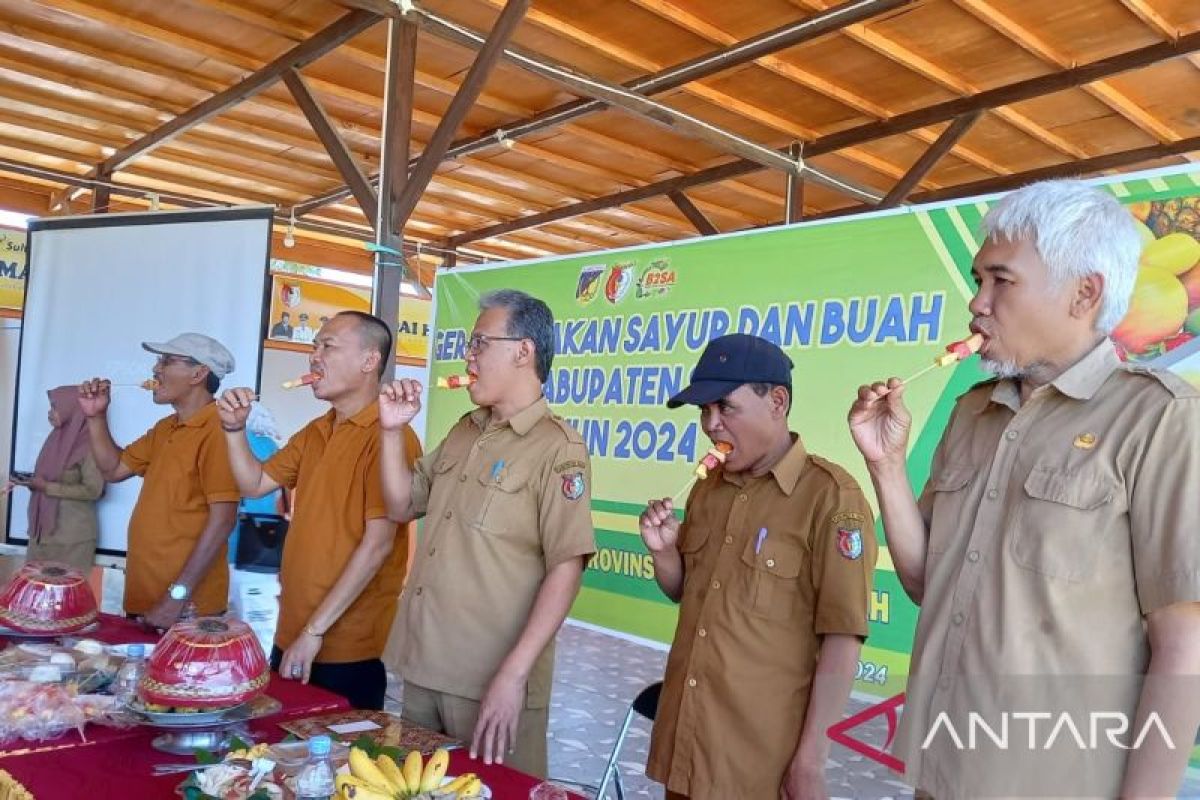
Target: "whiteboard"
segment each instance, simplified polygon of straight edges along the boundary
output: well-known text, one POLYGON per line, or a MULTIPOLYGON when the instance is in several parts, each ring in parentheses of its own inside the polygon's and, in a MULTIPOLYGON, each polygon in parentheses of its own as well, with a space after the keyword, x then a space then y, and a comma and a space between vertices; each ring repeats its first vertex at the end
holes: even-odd
MULTIPOLYGON (((235 356, 236 370, 222 380, 222 388, 260 385, 261 343, 266 333, 268 264, 272 208, 265 206, 55 218, 30 221, 25 305, 18 360, 10 468, 31 472, 49 430, 47 389, 97 376, 134 385, 149 377, 155 357, 141 348, 142 341, 162 342, 181 332, 200 332, 220 340, 235 356)), ((139 388, 116 388, 108 417, 113 437, 121 447, 131 442, 174 410, 153 404, 149 393, 139 388)), ((109 486, 99 505, 101 554, 124 556, 128 522, 142 484, 140 477, 109 486)), ((27 492, 13 492, 8 510, 8 541, 20 544, 28 542, 27 492)))

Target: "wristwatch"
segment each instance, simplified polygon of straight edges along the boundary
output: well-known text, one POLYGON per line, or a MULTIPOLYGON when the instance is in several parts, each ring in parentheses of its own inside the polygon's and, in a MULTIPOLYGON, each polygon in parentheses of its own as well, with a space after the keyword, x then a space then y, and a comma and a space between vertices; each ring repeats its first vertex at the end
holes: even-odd
POLYGON ((169 595, 172 600, 181 601, 187 600, 190 595, 190 589, 185 585, 176 583, 172 583, 169 587, 169 595))

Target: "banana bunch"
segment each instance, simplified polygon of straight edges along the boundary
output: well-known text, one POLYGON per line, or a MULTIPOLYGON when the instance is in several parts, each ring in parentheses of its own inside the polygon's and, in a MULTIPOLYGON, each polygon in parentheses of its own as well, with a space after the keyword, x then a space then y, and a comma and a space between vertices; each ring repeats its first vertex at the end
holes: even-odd
POLYGON ((350 775, 339 775, 336 779, 338 800, 462 800, 479 797, 484 786, 479 778, 470 773, 459 777, 441 787, 448 765, 449 755, 445 749, 438 749, 426 764, 417 750, 410 751, 401 766, 387 755, 380 755, 373 761, 366 752, 358 748, 351 748, 349 760, 350 775))

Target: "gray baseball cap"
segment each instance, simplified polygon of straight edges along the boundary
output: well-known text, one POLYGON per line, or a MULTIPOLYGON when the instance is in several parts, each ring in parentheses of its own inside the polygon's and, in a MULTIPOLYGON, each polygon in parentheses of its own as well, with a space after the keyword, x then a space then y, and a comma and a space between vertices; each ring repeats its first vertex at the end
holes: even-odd
POLYGON ((157 354, 187 357, 207 367, 219 379, 223 378, 235 369, 235 359, 225 346, 215 339, 202 334, 189 332, 180 334, 165 342, 143 342, 142 346, 146 351, 157 354))

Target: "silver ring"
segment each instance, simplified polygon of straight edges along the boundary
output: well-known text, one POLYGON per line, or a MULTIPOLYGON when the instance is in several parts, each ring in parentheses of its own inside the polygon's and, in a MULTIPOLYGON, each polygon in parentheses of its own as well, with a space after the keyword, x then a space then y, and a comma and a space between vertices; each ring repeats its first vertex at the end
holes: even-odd
POLYGON ((291 676, 294 678, 302 676, 302 667, 298 665, 293 665, 291 668, 291 676))

